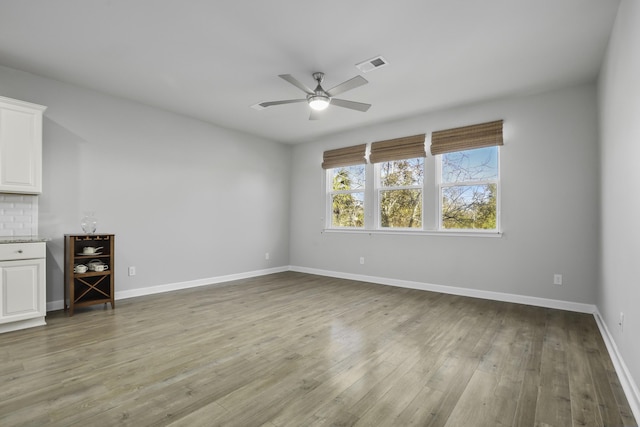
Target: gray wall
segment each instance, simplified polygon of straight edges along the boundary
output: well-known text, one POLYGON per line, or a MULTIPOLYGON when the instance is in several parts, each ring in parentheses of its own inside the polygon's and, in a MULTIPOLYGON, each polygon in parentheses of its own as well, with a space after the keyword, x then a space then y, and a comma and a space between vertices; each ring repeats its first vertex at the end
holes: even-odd
POLYGON ((637 225, 640 208, 640 169, 639 165, 640 153, 640 3, 636 0, 624 0, 621 4, 599 81, 601 142, 602 198, 601 210, 602 214, 601 230, 602 238, 602 274, 597 303, 603 318, 636 384, 640 384, 640 311, 638 307, 640 300, 640 230, 637 225), (621 311, 625 316, 623 329, 618 324, 621 311))
POLYGON ((290 265, 304 268, 490 291, 591 304, 595 304, 599 250, 597 93, 595 85, 585 85, 547 93, 490 102, 429 114, 333 136, 314 143, 295 146, 293 151, 290 265), (322 233, 324 196, 321 192, 323 173, 320 167, 323 150, 363 143, 487 121, 504 118, 505 144, 501 151, 502 197, 502 238, 336 233, 322 233), (553 273, 564 274, 563 286, 553 285, 553 273), (365 256, 366 265, 359 265, 359 256, 365 256))
POLYGON ((39 199, 39 232, 53 240, 48 243, 47 298, 49 302, 62 300, 63 233, 81 233, 80 221, 83 211, 94 210, 99 222, 97 232, 116 233, 116 284, 120 291, 262 270, 288 265, 290 146, 227 130, 189 118, 0 66, 0 91, 2 95, 48 106, 44 122, 43 192, 39 199), (129 278, 126 271, 128 266, 137 266, 137 275, 129 278), (270 260, 265 260, 266 251, 270 252, 270 260))
POLYGON ((78 223, 83 211, 94 210, 99 220, 99 231, 117 233, 117 282, 121 291, 260 270, 287 265, 591 304, 595 303, 598 268, 598 165, 596 89, 592 84, 541 94, 484 103, 420 116, 342 134, 313 143, 291 147, 225 129, 196 120, 0 66, 0 94, 46 105, 44 136, 44 193, 39 197, 40 233, 49 237, 48 302, 62 299, 62 234, 81 231, 78 223), (505 119, 505 145, 501 152, 503 238, 322 233, 323 207, 321 157, 326 149, 497 119, 505 119), (563 286, 552 285, 553 273, 564 274, 563 286), (139 274, 128 278, 125 267, 135 265, 139 274), (367 259, 365 266, 357 262, 362 255, 367 259), (451 261, 452 254, 463 261, 451 261), (263 259, 268 250, 271 260, 263 259))

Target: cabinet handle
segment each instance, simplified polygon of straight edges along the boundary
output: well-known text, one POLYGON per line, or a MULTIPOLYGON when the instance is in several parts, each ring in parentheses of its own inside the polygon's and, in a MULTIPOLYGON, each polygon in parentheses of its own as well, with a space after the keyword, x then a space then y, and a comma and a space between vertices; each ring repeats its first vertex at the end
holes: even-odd
POLYGON ((21 249, 17 251, 20 255, 21 254, 23 253, 23 249, 22 251, 21 249))

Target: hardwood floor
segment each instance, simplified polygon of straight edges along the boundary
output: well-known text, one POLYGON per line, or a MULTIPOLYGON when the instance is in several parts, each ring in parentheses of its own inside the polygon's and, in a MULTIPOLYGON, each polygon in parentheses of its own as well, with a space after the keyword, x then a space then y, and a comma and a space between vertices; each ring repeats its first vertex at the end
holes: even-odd
POLYGON ((119 301, 115 310, 98 306, 78 310, 71 319, 63 312, 49 313, 47 326, 0 335, 0 424, 4 426, 168 426, 351 426, 632 426, 636 425, 594 320, 590 315, 287 272, 225 284, 119 301))

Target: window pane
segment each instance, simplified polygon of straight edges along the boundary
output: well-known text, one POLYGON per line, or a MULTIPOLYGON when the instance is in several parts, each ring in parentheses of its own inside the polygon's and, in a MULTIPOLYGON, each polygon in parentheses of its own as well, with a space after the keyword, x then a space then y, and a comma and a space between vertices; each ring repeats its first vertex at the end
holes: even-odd
POLYGON ((403 186, 422 185, 424 173, 424 158, 416 158, 412 159, 384 162, 380 163, 380 171, 381 187, 394 187, 403 186))
POLYGON ((364 192, 352 192, 354 193, 332 194, 332 227, 364 227, 364 192))
POLYGON ((498 175, 498 147, 487 147, 483 148, 456 152, 448 153, 442 155, 442 182, 447 183, 466 182, 471 181, 497 179, 498 175))
POLYGON ((444 187, 442 190, 442 226, 446 229, 496 229, 496 206, 497 188, 496 184, 487 184, 485 185, 473 185, 444 187))
POLYGON ((381 227, 414 228, 422 228, 422 191, 415 189, 403 189, 401 190, 386 190, 380 192, 380 223, 381 227))
POLYGON ((353 165, 355 166, 341 167, 332 169, 333 173, 332 182, 332 190, 350 190, 363 189, 365 186, 365 165, 353 165))

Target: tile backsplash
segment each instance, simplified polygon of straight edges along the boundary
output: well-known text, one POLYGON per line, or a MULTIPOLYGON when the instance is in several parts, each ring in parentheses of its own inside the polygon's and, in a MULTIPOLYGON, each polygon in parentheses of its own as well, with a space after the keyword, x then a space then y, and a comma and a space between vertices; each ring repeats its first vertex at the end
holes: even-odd
POLYGON ((0 237, 25 236, 34 236, 38 234, 38 197, 34 195, 24 195, 0 193, 0 237))

